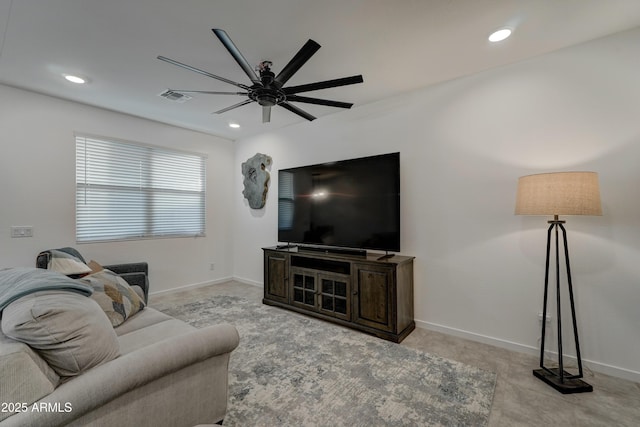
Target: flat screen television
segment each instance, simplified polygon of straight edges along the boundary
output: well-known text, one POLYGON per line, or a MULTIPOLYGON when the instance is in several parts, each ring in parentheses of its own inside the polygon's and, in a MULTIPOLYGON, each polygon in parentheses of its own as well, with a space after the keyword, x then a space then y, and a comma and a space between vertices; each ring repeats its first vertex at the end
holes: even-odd
POLYGON ((346 248, 381 250, 391 252, 400 252, 400 153, 386 154, 278 170, 278 241, 284 243, 346 248))

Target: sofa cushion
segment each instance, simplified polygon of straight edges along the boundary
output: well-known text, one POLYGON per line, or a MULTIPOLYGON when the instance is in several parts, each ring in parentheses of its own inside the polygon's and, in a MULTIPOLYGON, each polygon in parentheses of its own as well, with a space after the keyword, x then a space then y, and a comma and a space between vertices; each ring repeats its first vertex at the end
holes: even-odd
MULTIPOLYGON (((30 347, 23 343, 10 339, 0 332, 0 403, 16 402, 25 403, 29 405, 52 392, 60 382, 60 378, 43 359, 38 356, 30 347)), ((0 410, 0 421, 13 413, 0 410)))
POLYGON ((174 318, 166 314, 149 307, 148 307, 130 318, 123 324, 115 328, 116 335, 120 336, 148 326, 170 320, 174 320, 174 318))
POLYGON ((145 306, 144 302, 131 286, 121 277, 109 270, 102 269, 77 280, 91 286, 94 291, 91 298, 95 300, 106 314, 114 328, 124 323, 130 317, 142 310, 145 306))
POLYGON ((120 352, 117 337, 107 317, 94 300, 72 292, 44 291, 30 294, 10 303, 2 313, 1 326, 3 333, 13 339, 26 343, 38 353, 59 376, 74 376, 117 357, 120 352))
POLYGON ((196 328, 184 322, 174 318, 161 322, 118 336, 122 356, 153 344, 187 334, 197 330, 196 328))

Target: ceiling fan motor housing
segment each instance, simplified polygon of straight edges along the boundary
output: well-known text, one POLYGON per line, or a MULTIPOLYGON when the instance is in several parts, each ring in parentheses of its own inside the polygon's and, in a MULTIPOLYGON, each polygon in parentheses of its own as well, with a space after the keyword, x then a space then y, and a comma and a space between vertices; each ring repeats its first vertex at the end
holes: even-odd
POLYGON ((258 102, 259 105, 264 106, 274 106, 286 100, 286 95, 280 89, 278 84, 275 80, 275 75, 268 66, 265 66, 260 69, 260 77, 262 86, 256 84, 252 86, 249 95, 250 98, 258 102))
POLYGON ((258 102, 259 105, 264 106, 274 106, 278 104, 286 99, 284 93, 279 93, 275 91, 266 90, 262 88, 258 88, 250 94, 249 97, 254 100, 258 102))

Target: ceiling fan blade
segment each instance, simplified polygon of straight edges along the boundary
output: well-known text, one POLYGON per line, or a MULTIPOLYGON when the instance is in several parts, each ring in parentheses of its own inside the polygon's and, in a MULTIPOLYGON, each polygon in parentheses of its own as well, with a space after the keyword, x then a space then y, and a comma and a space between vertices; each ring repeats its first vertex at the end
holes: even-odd
POLYGON ((363 81, 362 74, 354 76, 330 80, 318 82, 296 86, 287 87, 282 89, 284 93, 288 95, 297 93, 317 90, 353 84, 362 83, 363 81))
POLYGON ((310 39, 309 39, 290 61, 275 78, 275 81, 280 84, 280 88, 302 67, 321 46, 316 42, 310 39))
POLYGON ((169 63, 186 69, 215 79, 241 88, 245 90, 251 89, 247 86, 233 81, 210 73, 200 69, 184 64, 166 57, 161 56, 156 57, 161 60, 169 63))
POLYGON ((210 114, 221 114, 230 110, 240 107, 249 103, 254 102, 253 100, 248 99, 246 100, 241 102, 233 105, 214 112, 210 114))
POLYGON ((270 122, 271 112, 271 106, 263 106, 262 109, 262 122, 264 123, 268 123, 270 122))
POLYGON ((205 94, 226 95, 243 95, 248 96, 248 92, 224 92, 216 91, 194 90, 187 90, 169 89, 169 90, 180 93, 200 93, 205 94))
POLYGON ((310 121, 312 121, 316 119, 317 118, 308 113, 292 105, 285 101, 278 104, 279 105, 288 110, 310 121))
POLYGON ((296 95, 290 95, 286 97, 288 101, 299 102, 328 106, 341 108, 345 108, 350 109, 353 105, 353 103, 341 102, 339 101, 327 100, 316 98, 305 97, 296 95))
POLYGON ((257 84, 261 84, 261 81, 256 74, 254 70, 238 49, 225 31, 220 29, 211 29, 214 33, 233 57, 243 70, 252 82, 257 84))

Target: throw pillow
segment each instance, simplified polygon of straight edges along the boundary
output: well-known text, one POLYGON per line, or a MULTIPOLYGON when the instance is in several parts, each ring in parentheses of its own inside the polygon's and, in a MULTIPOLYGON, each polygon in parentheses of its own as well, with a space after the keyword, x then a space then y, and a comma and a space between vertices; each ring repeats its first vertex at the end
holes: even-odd
POLYGON ((80 275, 89 273, 93 270, 81 260, 68 253, 58 250, 50 250, 50 259, 47 268, 54 271, 61 273, 68 276, 73 275, 80 275))
POLYGON ((95 273, 104 270, 104 268, 99 263, 94 260, 89 260, 91 261, 87 264, 91 269, 92 273, 95 273))
POLYGON ((4 334, 12 339, 26 343, 40 355, 59 376, 69 377, 78 375, 91 368, 118 357, 120 351, 118 339, 109 321, 96 302, 91 299, 76 293, 60 291, 41 291, 24 296, 8 305, 2 312, 1 327, 4 334))
POLYGON ((142 310, 145 306, 144 302, 126 281, 115 273, 107 269, 103 269, 77 280, 91 286, 94 291, 91 298, 95 300, 106 314, 110 321, 113 327, 117 327, 130 317, 142 310))

